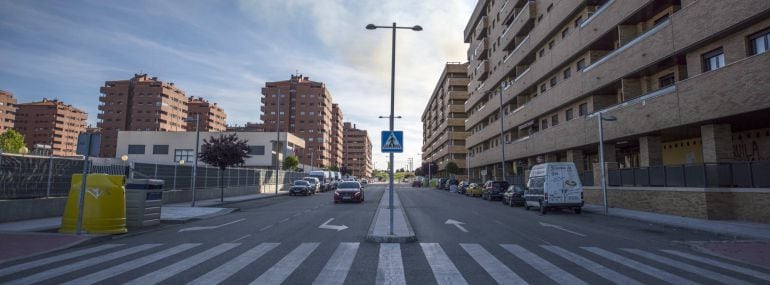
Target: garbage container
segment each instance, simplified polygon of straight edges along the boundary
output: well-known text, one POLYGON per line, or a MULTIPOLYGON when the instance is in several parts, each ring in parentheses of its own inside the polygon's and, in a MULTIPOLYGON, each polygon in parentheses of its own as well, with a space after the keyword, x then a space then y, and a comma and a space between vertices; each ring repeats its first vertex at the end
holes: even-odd
MULTIPOLYGON (((125 179, 123 175, 93 174, 89 174, 87 178, 86 188, 84 199, 82 222, 82 230, 87 233, 94 234, 114 234, 127 232, 126 225, 126 205, 124 183, 125 179)), ((62 217, 62 221, 60 232, 65 233, 72 233, 76 232, 78 216, 78 210, 82 179, 82 174, 74 174, 71 179, 71 186, 64 213, 62 217)))
POLYGON ((156 179, 129 179, 126 185, 126 218, 128 228, 134 228, 151 226, 160 224, 162 201, 162 190, 164 181, 156 179))

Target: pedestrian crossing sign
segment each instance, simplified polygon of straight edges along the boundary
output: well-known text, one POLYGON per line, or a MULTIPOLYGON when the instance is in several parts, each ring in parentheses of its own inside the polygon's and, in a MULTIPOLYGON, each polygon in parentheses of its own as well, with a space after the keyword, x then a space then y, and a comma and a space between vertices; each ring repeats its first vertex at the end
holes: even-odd
POLYGON ((382 131, 381 138, 382 143, 381 148, 383 153, 403 153, 403 131, 382 131))

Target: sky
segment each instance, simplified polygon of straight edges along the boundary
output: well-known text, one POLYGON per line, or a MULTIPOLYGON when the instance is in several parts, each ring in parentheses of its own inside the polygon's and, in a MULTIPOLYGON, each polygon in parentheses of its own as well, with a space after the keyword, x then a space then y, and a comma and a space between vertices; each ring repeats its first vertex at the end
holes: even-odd
POLYGON ((380 131, 388 129, 388 120, 377 118, 389 114, 391 57, 391 33, 390 29, 365 30, 366 24, 410 26, 421 25, 424 31, 398 30, 396 52, 395 115, 404 117, 395 121, 395 129, 405 131, 404 153, 396 155, 396 168, 404 167, 409 158, 414 158, 414 168, 419 167, 422 136, 421 115, 446 62, 466 61, 467 44, 463 43, 463 32, 476 0, 265 0, 201 1, 197 0, 139 1, 16 1, 0 0, 0 89, 12 92, 20 103, 44 99, 58 99, 89 113, 88 123, 95 126, 97 121, 99 88, 106 80, 127 80, 136 73, 146 73, 163 81, 173 82, 190 96, 201 96, 222 106, 227 114, 227 124, 240 124, 259 121, 260 91, 265 82, 287 80, 291 74, 299 73, 326 84, 335 103, 341 104, 344 120, 367 130, 373 143, 373 160, 377 169, 386 169, 387 156, 380 151, 380 131))

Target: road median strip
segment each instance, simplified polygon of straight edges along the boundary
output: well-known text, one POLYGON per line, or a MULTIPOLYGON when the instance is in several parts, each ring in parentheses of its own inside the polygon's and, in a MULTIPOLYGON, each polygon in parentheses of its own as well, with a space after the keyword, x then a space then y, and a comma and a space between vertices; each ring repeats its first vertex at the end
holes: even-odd
POLYGON ((394 190, 393 215, 393 235, 390 234, 390 212, 388 206, 389 194, 387 188, 379 203, 368 232, 366 239, 370 241, 382 243, 400 243, 413 242, 417 240, 416 235, 406 215, 398 194, 394 190))

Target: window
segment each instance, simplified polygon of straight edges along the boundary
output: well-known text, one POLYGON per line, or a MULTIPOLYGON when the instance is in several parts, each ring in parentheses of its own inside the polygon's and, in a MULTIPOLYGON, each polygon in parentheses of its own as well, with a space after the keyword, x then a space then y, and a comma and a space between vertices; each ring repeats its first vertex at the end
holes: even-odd
POLYGON ((566 121, 569 121, 573 119, 573 110, 572 108, 565 110, 565 115, 566 121))
POLYGON ((553 7, 553 3, 551 3, 547 8, 547 12, 550 12, 551 11, 553 7))
POLYGON ((547 119, 543 119, 541 122, 541 130, 546 130, 548 127, 548 121, 547 119))
POLYGON ((579 105, 579 116, 586 116, 588 114, 587 103, 583 103, 579 105))
POLYGON ((669 73, 659 78, 659 88, 664 88, 673 85, 675 82, 675 78, 674 73, 669 73))
POLYGON ((761 54, 770 50, 770 29, 768 29, 753 35, 749 38, 751 50, 750 51, 750 55, 754 55, 761 54))
POLYGON ((548 45, 550 51, 551 48, 552 49, 555 43, 555 41, 551 40, 553 41, 550 41, 548 45))
POLYGON ((710 71, 715 70, 724 66, 724 54, 722 48, 720 48, 702 55, 703 61, 703 72, 707 72, 710 71))
POLYGON ((128 145, 128 154, 145 154, 145 145, 128 145))
POLYGON ((580 16, 574 21, 574 25, 576 29, 577 28, 583 23, 583 18, 584 17, 580 16))
POLYGON ((250 145, 248 154, 251 155, 264 155, 265 153, 265 146, 261 145, 250 145))
POLYGON ((569 67, 563 71, 563 75, 564 79, 569 79, 567 78, 571 77, 571 68, 569 67))
POLYGON ((169 145, 153 145, 153 153, 154 155, 158 155, 162 154, 163 155, 168 155, 169 145))
POLYGON ((586 62, 584 58, 581 58, 583 59, 578 60, 576 66, 576 70, 579 71, 583 70, 586 66, 586 62))
POLYGON ((555 126, 559 124, 559 122, 558 115, 554 115, 552 116, 551 117, 551 126, 555 126))
POLYGON ((542 84, 541 84, 540 88, 540 92, 543 93, 546 91, 546 84, 544 83, 542 84))
POLYGON ((542 49, 538 52, 539 56, 539 57, 543 57, 544 55, 544 53, 545 49, 542 49))
POLYGON ((662 16, 655 20, 654 21, 654 25, 656 26, 661 23, 669 19, 669 14, 666 14, 662 16))
POLYGON ((178 162, 182 160, 187 161, 185 162, 192 161, 193 161, 194 155, 194 150, 192 149, 175 149, 174 158, 174 162, 178 162))
POLYGON ((550 81, 550 86, 552 87, 556 85, 557 83, 557 79, 555 76, 551 78, 550 81))
POLYGON ((565 38, 569 33, 569 29, 568 27, 566 28, 562 31, 562 38, 565 38))

